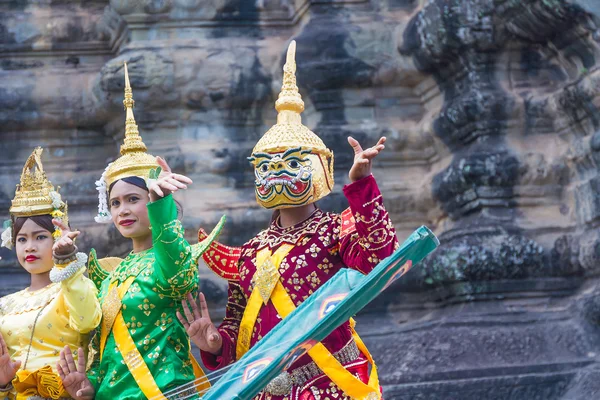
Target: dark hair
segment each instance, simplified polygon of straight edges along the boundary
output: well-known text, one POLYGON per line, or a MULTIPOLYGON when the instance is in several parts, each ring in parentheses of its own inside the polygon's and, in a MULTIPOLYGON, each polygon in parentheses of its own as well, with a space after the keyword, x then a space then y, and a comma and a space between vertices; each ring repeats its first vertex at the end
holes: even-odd
MULTIPOLYGON (((109 197, 111 191, 115 184, 119 181, 123 181, 138 187, 144 190, 149 191, 145 179, 135 176, 128 177, 122 178, 112 183, 109 188, 108 193, 109 197)), ((183 208, 181 204, 176 200, 174 200, 176 204, 178 219, 181 219, 183 215, 183 208)))
POLYGON ((109 196, 111 191, 115 184, 119 181, 123 181, 138 187, 144 190, 149 191, 145 180, 142 178, 135 176, 132 176, 128 177, 122 178, 112 183, 109 188, 108 192, 109 196))
POLYGON ((13 246, 16 242, 16 238, 23 226, 26 221, 30 219, 42 228, 47 230, 51 233, 53 233, 55 229, 54 225, 52 223, 52 216, 49 214, 40 215, 27 217, 17 217, 13 219, 13 246))

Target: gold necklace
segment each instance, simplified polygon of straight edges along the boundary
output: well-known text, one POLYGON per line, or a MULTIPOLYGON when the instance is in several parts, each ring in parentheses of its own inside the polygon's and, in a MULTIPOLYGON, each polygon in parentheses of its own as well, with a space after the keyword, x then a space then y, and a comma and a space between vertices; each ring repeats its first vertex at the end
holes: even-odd
POLYGON ((25 361, 22 369, 26 371, 26 368, 30 353, 33 341, 35 330, 37 323, 39 317, 46 307, 52 302, 53 298, 51 298, 38 312, 36 316, 33 324, 31 336, 29 345, 25 361))

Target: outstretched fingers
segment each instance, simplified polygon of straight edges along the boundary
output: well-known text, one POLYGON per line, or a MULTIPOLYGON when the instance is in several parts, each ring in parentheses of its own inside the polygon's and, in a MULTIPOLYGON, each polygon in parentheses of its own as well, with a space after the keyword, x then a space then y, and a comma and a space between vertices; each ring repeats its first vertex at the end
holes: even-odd
POLYGON ((176 315, 178 319, 183 326, 186 330, 186 332, 189 328, 189 324, 185 318, 183 317, 179 311, 176 311, 176 315))
POLYGON ((64 223, 64 221, 54 218, 53 220, 52 218, 52 223, 64 232, 70 230, 67 224, 64 223))
POLYGON ((60 360, 56 362, 56 368, 58 372, 59 376, 63 382, 66 378, 66 373, 64 372, 60 362, 60 360))
POLYGON ((196 302, 190 292, 189 294, 188 292, 187 297, 188 301, 191 306, 193 314, 195 320, 202 318, 202 314, 198 308, 197 302, 196 302))
POLYGON ((58 362, 59 366, 60 365, 64 375, 66 376, 70 373, 67 360, 66 357, 66 353, 70 353, 70 349, 67 345, 61 350, 58 362))
POLYGON ((200 291, 199 298, 199 299, 201 311, 202 316, 212 322, 210 317, 208 308, 206 300, 204 294, 201 292, 200 291))
POLYGON ((86 371, 86 361, 84 352, 82 348, 78 348, 78 356, 77 371, 81 373, 85 373, 86 371))
POLYGON ((80 233, 81 232, 77 230, 75 231, 71 231, 66 234, 65 238, 67 238, 71 240, 74 240, 80 233))
POLYGON ((216 328, 212 323, 209 312, 206 300, 204 294, 201 292, 199 295, 200 305, 202 316, 207 319, 210 323, 209 333, 209 341, 213 342, 217 342, 220 338, 220 334, 216 328))
POLYGON ((185 183, 181 182, 173 177, 170 177, 165 179, 165 182, 168 182, 169 184, 174 186, 179 189, 187 189, 187 185, 185 183))
POLYGON ((355 155, 361 153, 363 150, 361 146, 357 140, 350 136, 349 136, 347 140, 351 147, 353 148, 355 155))
POLYGON ((186 184, 191 184, 193 183, 192 179, 184 175, 174 173, 170 176, 174 179, 175 179, 180 182, 186 184))
POLYGON ((77 368, 75 363, 71 349, 67 346, 68 350, 69 351, 65 351, 65 358, 69 372, 70 373, 77 372, 77 368))
POLYGON ((172 184, 166 180, 162 180, 157 182, 157 186, 163 189, 167 190, 171 192, 174 192, 178 190, 178 187, 172 184))
POLYGON ((161 167, 163 171, 167 173, 171 173, 171 169, 166 161, 166 160, 159 156, 156 157, 157 164, 161 167))
POLYGON ((7 345, 1 334, 0 335, 0 356, 7 354, 8 354, 8 350, 7 345))
POLYGON ((194 321, 195 320, 193 315, 190 309, 188 302, 190 300, 186 299, 182 301, 182 306, 183 310, 187 323, 191 325, 194 321))

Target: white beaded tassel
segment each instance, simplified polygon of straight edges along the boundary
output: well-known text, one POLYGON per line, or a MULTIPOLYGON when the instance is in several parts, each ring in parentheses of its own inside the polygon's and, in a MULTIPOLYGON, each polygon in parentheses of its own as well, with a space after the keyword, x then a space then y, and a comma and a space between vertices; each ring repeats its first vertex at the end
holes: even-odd
POLYGON ((5 228, 1 235, 1 247, 4 247, 10 250, 13 247, 12 242, 12 227, 5 228))
POLYGON ((112 220, 108 207, 107 196, 108 189, 106 183, 106 174, 112 163, 109 163, 99 180, 95 182, 98 193, 99 200, 98 209, 98 215, 94 218, 97 223, 103 223, 103 224, 111 222, 112 220))
POLYGON ((61 282, 71 277, 77 273, 80 269, 86 265, 88 257, 85 253, 79 252, 76 255, 76 260, 63 269, 59 269, 54 266, 50 272, 50 280, 54 283, 61 282))

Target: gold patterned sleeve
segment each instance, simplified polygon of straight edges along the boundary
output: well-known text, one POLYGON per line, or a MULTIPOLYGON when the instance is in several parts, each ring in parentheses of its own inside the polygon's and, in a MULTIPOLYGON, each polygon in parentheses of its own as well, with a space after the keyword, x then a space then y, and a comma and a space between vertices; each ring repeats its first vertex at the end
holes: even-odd
POLYGON ((392 254, 399 245, 393 225, 383 204, 383 199, 373 175, 366 177, 344 187, 344 193, 349 202, 353 227, 349 229, 343 225, 340 230, 345 233, 340 239, 340 251, 345 265, 365 274, 369 273, 379 262, 392 254))
POLYGON ((184 237, 184 229, 181 223, 177 218, 177 210, 173 197, 169 195, 147 205, 152 229, 153 244, 155 256, 155 266, 154 270, 157 280, 157 289, 159 293, 168 297, 179 299, 184 298, 186 294, 197 288, 198 282, 198 271, 197 264, 193 256, 193 249, 184 237))
POLYGON ((99 325, 102 315, 100 305, 97 296, 98 292, 93 282, 84 275, 85 268, 81 268, 71 277, 61 282, 61 294, 57 304, 59 313, 67 318, 69 326, 73 329, 81 333, 87 333, 94 329, 99 325))
POLYGON ((109 276, 109 272, 104 269, 98 259, 95 249, 91 249, 89 254, 88 261, 88 268, 89 276, 95 285, 97 289, 101 289, 100 288, 104 279, 105 279, 109 276))

